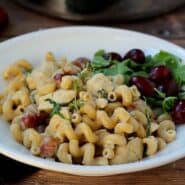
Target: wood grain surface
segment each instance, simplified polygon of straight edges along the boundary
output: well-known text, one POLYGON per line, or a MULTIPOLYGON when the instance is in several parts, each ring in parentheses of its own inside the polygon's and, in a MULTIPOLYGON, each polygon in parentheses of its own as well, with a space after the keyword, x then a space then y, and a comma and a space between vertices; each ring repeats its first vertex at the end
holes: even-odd
MULTIPOLYGON (((178 161, 162 167, 149 170, 141 172, 105 177, 86 177, 74 176, 62 173, 51 172, 46 170, 31 170, 28 174, 24 175, 24 168, 18 167, 7 169, 6 182, 1 172, 8 166, 14 165, 11 161, 7 162, 5 159, 4 162, 0 161, 0 185, 113 185, 181 185, 185 185, 185 159, 183 159, 178 161), (11 175, 13 173, 18 175, 16 179, 12 180, 11 175), (13 168, 14 170, 12 173, 13 168)), ((129 29, 143 32, 155 35, 170 41, 179 45, 185 48, 185 7, 181 8, 167 15, 164 15, 156 18, 134 22, 125 23, 121 22, 97 23, 93 25, 110 26, 120 28, 129 29)), ((5 29, 0 31, 0 41, 2 41, 15 36, 29 32, 52 27, 65 26, 76 25, 80 25, 80 23, 54 19, 35 13, 23 8, 12 2, 12 0, 0 0, 0 6, 5 8, 9 15, 9 25, 5 29)))

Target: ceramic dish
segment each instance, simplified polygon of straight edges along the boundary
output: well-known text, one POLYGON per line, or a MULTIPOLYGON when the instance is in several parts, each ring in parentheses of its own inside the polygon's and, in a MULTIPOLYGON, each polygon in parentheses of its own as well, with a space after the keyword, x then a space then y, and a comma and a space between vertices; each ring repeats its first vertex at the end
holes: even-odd
MULTIPOLYGON (((163 49, 175 54, 185 60, 185 50, 173 44, 155 37, 144 34, 131 31, 110 28, 92 27, 68 27, 64 28, 57 28, 39 31, 20 36, 1 43, 0 46, 0 64, 1 74, 4 68, 20 58, 26 58, 34 65, 38 65, 38 61, 41 61, 43 56, 47 51, 51 51, 58 57, 65 55, 70 59, 74 59, 78 56, 85 56, 91 58, 95 51, 102 48, 108 51, 112 51, 113 50, 123 54, 130 49, 135 48, 140 48, 144 50, 146 54, 154 54, 160 50, 163 49)), ((177 126, 177 138, 163 150, 153 156, 137 162, 126 164, 107 166, 87 166, 63 164, 63 163, 51 161, 34 156, 23 146, 15 142, 10 134, 9 125, 1 119, 0 122, 0 153, 11 158, 24 163, 34 166, 50 170, 85 176, 98 176, 119 174, 144 170, 156 167, 166 164, 184 157, 185 155, 185 136, 184 138, 185 129, 184 125, 177 126)), ((5 84, 1 78, 0 83, 1 90, 5 85, 5 84)))

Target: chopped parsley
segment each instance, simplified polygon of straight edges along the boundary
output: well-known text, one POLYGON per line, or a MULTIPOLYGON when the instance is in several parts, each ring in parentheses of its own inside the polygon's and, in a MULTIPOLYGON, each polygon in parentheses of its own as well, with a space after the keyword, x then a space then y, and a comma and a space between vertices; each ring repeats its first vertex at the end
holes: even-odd
POLYGON ((50 117, 53 117, 56 113, 58 115, 63 119, 69 120, 60 112, 61 108, 61 104, 58 103, 51 99, 46 99, 46 101, 47 101, 51 104, 53 105, 52 112, 51 110, 50 117))
POLYGON ((80 80, 77 79, 73 81, 73 89, 77 92, 79 92, 81 88, 81 85, 80 80))
POLYGON ((147 119, 146 132, 146 137, 149 137, 151 134, 151 123, 150 116, 147 110, 146 109, 145 114, 147 119))
POLYGON ((79 111, 79 110, 84 104, 84 102, 80 100, 77 100, 75 96, 75 99, 69 104, 69 108, 72 110, 79 111))
POLYGON ((102 90, 98 90, 97 93, 99 98, 106 98, 107 100, 108 94, 104 89, 100 89, 102 90))

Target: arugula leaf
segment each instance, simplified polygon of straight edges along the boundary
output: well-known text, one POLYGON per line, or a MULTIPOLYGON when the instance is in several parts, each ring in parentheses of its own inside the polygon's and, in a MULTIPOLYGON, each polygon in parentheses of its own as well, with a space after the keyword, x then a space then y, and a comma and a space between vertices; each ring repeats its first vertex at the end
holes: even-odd
POLYGON ((163 110, 164 112, 168 112, 171 111, 172 108, 174 104, 177 99, 177 97, 170 96, 172 97, 167 97, 163 100, 162 105, 163 110))
POLYGON ((113 65, 109 68, 101 69, 96 72, 99 72, 109 76, 113 76, 118 74, 122 74, 124 76, 125 80, 125 81, 127 84, 130 78, 133 73, 133 70, 128 67, 123 63, 117 63, 113 65))
POLYGON ((97 56, 95 55, 92 61, 92 64, 91 64, 94 70, 101 68, 104 68, 109 66, 113 63, 112 62, 109 58, 109 60, 107 60, 103 57, 101 56, 97 56))
POLYGON ((181 59, 174 55, 168 52, 165 51, 161 51, 153 57, 154 61, 158 61, 159 63, 163 63, 164 65, 168 65, 169 69, 170 68, 178 67, 179 63, 181 63, 181 59))
POLYGON ((173 69, 172 73, 173 71, 173 74, 174 78, 177 83, 180 84, 180 85, 185 83, 185 65, 182 65, 178 67, 173 69))
POLYGON ((183 85, 180 90, 179 94, 178 95, 179 99, 185 99, 185 85, 183 85))
POLYGON ((166 96, 167 95, 156 88, 154 88, 154 89, 157 94, 159 98, 163 98, 163 100, 166 96))
POLYGON ((155 98, 149 97, 145 97, 146 99, 147 104, 153 107, 158 107, 162 106, 162 104, 163 100, 159 100, 155 98))
POLYGON ((136 71, 138 72, 133 72, 131 76, 132 77, 136 76, 140 76, 148 78, 149 74, 147 72, 143 71, 136 71))
POLYGON ((95 56, 102 56, 106 53, 105 50, 101 49, 102 50, 98 50, 94 55, 95 56))
POLYGON ((165 65, 166 66, 172 70, 175 68, 177 68, 181 62, 181 60, 176 56, 172 54, 165 51, 160 51, 160 52, 153 56, 154 57, 150 56, 149 55, 146 59, 146 62, 145 62, 143 67, 146 69, 161 65, 165 65))
POLYGON ((122 75, 127 74, 132 74, 133 70, 132 70, 123 63, 118 63, 116 64, 115 64, 109 68, 105 69, 102 70, 102 72, 106 75, 111 75, 111 76, 119 74, 124 74, 122 75))
POLYGON ((185 98, 185 91, 181 92, 180 92, 178 96, 179 96, 179 98, 184 100, 185 98))
POLYGON ((141 66, 142 65, 138 64, 132 60, 131 59, 127 59, 122 61, 125 65, 126 66, 132 69, 136 68, 140 68, 141 66))

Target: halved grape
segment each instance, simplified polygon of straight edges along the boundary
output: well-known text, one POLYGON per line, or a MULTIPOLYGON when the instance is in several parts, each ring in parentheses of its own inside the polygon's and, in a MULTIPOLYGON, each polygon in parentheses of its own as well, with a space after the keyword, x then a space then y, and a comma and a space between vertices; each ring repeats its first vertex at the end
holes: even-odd
POLYGON ((171 76, 171 72, 166 66, 162 65, 160 66, 154 67, 150 72, 149 76, 150 80, 154 81, 156 83, 161 84, 161 83, 166 81, 170 79, 172 75, 171 76))
POLYGON ((109 52, 107 53, 106 53, 102 56, 107 60, 111 59, 112 60, 116 60, 121 62, 122 61, 122 57, 120 56, 121 55, 115 52, 109 52))
POLYGON ((136 62, 137 63, 141 63, 145 62, 145 55, 143 51, 139 49, 133 49, 129 51, 128 51, 123 58, 125 60, 126 59, 130 59, 136 62))
POLYGON ((171 115, 173 119, 174 122, 177 123, 185 123, 185 100, 178 100, 175 104, 172 110, 171 115))
POLYGON ((155 86, 151 81, 144 77, 138 76, 134 76, 136 77, 132 77, 130 81, 130 82, 132 85, 136 85, 136 86, 139 90, 143 96, 149 96, 151 97, 155 95, 155 89, 154 91, 155 86))

